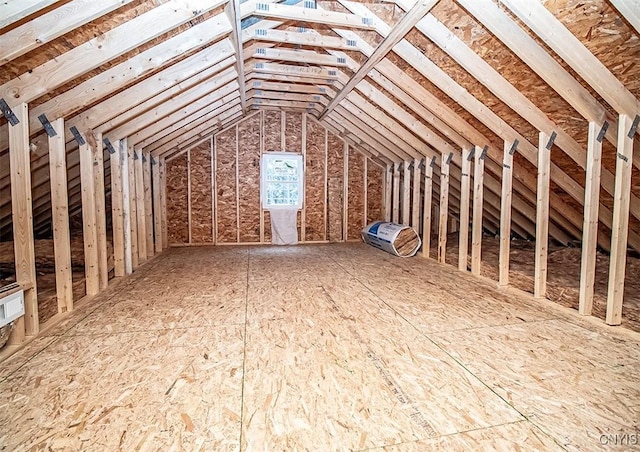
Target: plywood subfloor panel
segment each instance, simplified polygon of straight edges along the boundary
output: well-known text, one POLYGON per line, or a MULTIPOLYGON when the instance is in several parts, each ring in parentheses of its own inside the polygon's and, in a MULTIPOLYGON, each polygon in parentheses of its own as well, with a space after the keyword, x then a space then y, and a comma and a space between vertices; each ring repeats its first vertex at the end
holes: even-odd
POLYGON ((418 258, 400 259, 361 244, 286 247, 207 247, 170 249, 139 268, 133 276, 116 283, 0 366, 0 443, 9 449, 192 450, 362 450, 386 447, 390 450, 553 450, 598 448, 601 433, 634 433, 640 410, 640 336, 627 330, 604 327, 538 301, 500 292, 483 282, 432 261, 418 258))

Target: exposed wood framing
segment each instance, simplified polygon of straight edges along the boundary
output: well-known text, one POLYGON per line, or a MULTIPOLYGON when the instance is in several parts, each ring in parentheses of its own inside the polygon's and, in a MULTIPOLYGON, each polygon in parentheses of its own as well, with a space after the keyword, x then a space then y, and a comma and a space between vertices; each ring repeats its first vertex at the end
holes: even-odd
POLYGON ((403 186, 402 205, 402 224, 407 225, 411 225, 411 201, 410 203, 411 195, 411 162, 405 161, 403 164, 403 181, 402 188, 403 186))
POLYGON ((241 107, 244 114, 247 114, 247 107, 245 85, 245 80, 244 61, 241 31, 240 2, 239 0, 229 0, 225 9, 232 27, 231 40, 234 46, 236 57, 236 61, 235 65, 237 74, 241 107))
POLYGON ((441 158, 440 173, 440 194, 439 217, 438 242, 438 261, 441 263, 446 263, 446 250, 448 227, 449 196, 450 180, 450 154, 442 154, 441 158))
POLYGON ((25 102, 16 106, 13 111, 19 123, 15 125, 9 125, 9 153, 11 169, 11 191, 16 279, 17 283, 21 285, 24 291, 24 299, 25 315, 16 321, 9 340, 9 344, 20 344, 25 340, 25 336, 32 336, 37 334, 39 330, 35 260, 32 212, 31 177, 29 154, 28 106, 25 102))
POLYGON ((384 175, 384 215, 385 221, 390 222, 392 221, 393 190, 393 165, 387 165, 384 175))
POLYGON ((438 3, 438 0, 421 0, 416 2, 413 6, 403 17, 378 46, 374 52, 358 70, 353 75, 338 94, 334 97, 329 104, 319 116, 320 120, 324 119, 353 89, 374 67, 379 61, 383 59, 386 55, 415 25, 434 5, 438 3))
POLYGON ((534 275, 534 297, 539 298, 546 298, 547 285, 548 249, 549 235, 548 237, 549 214, 550 169, 551 161, 551 149, 553 145, 549 135, 541 131, 539 135, 538 168, 538 178, 536 228, 535 274, 534 275))
POLYGON ((632 118, 626 115, 620 115, 619 120, 616 173, 616 183, 614 201, 614 209, 612 233, 608 291, 606 317, 606 323, 610 325, 617 325, 621 324, 624 292, 628 234, 629 230, 629 208, 631 184, 633 151, 633 136, 628 136, 632 122, 632 118))
POLYGON ((467 149, 463 149, 461 163, 461 178, 460 201, 460 217, 459 240, 459 247, 458 270, 467 272, 468 260, 469 228, 470 189, 471 185, 471 160, 473 157, 473 152, 467 149))
POLYGON ((593 121, 589 123, 588 134, 587 161, 584 212, 580 285, 579 313, 583 315, 591 315, 593 303, 596 263, 598 220, 598 211, 600 191, 600 183, 602 148, 602 142, 598 137, 601 127, 593 121))
POLYGON ((132 233, 132 221, 131 192, 129 147, 126 139, 119 140, 120 167, 122 172, 122 178, 123 218, 123 234, 124 238, 123 242, 124 248, 124 262, 125 274, 131 274, 133 270, 132 233))
POLYGON ((128 141, 128 154, 127 152, 128 165, 130 217, 131 261, 133 271, 139 266, 140 259, 138 241, 138 221, 137 198, 137 188, 135 159, 134 155, 135 151, 133 145, 128 141))
POLYGON ((94 159, 92 146, 87 142, 79 146, 80 160, 80 168, 82 191, 82 208, 83 230, 85 269, 86 291, 87 295, 95 295, 99 293, 100 289, 100 282, 96 209, 95 183, 93 165, 94 159))
POLYGON ((108 286, 108 276, 109 272, 108 265, 108 259, 106 225, 105 188, 104 154, 103 147, 102 134, 98 133, 95 138, 91 132, 86 137, 92 142, 91 147, 93 155, 94 187, 96 220, 96 228, 99 278, 99 290, 102 291, 108 286))
POLYGON ((392 222, 397 223, 401 222, 400 221, 400 162, 394 164, 393 171, 393 201, 392 218, 392 222))
POLYGON ((161 158, 159 163, 160 167, 160 180, 161 202, 162 233, 162 246, 165 250, 168 246, 167 221, 167 204, 166 191, 167 187, 166 178, 166 166, 165 159, 161 158))
POLYGON ((122 160, 123 148, 126 152, 126 146, 122 147, 122 142, 119 141, 112 144, 114 152, 110 156, 112 219, 113 245, 114 276, 121 277, 125 275, 125 218, 123 190, 123 179, 122 160))
POLYGON ((499 285, 503 287, 509 285, 510 252, 512 221, 512 192, 514 167, 512 149, 515 153, 515 143, 504 141, 504 151, 502 177, 502 187, 500 217, 500 243, 499 266, 499 285))
POLYGON ((420 228, 421 198, 421 183, 422 179, 421 174, 421 160, 415 159, 413 163, 413 175, 412 179, 413 183, 412 208, 411 225, 415 230, 419 232, 420 228))
POLYGON ((429 160, 425 164, 424 188, 423 201, 423 215, 422 238, 422 251, 421 253, 423 257, 428 258, 430 254, 432 221, 432 209, 433 187, 433 166, 429 160))
POLYGON ((160 254, 163 250, 162 243, 162 227, 161 204, 160 175, 160 168, 157 160, 152 157, 149 158, 152 159, 152 168, 153 200, 154 235, 155 252, 160 254))
POLYGON ((66 156, 64 133, 64 120, 60 118, 51 123, 57 135, 49 138, 49 152, 53 230, 56 278, 56 290, 58 309, 58 314, 73 310, 73 293, 71 259, 69 217, 66 156))
POLYGON ((474 152, 474 180, 473 203, 471 264, 471 273, 478 276, 481 272, 481 254, 483 230, 484 194, 485 159, 483 149, 476 146, 474 152))
POLYGON ((153 212, 151 164, 150 153, 143 153, 143 176, 144 198, 145 212, 146 226, 145 230, 146 236, 146 244, 147 258, 153 257, 154 253, 154 240, 153 225, 154 225, 153 212))

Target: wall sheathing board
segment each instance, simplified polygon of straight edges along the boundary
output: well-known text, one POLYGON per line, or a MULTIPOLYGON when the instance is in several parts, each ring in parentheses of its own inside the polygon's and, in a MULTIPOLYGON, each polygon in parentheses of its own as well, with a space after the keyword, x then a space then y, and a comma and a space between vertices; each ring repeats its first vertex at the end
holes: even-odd
MULTIPOLYGON (((285 128, 284 132, 285 144, 284 150, 288 152, 293 152, 301 154, 303 152, 302 133, 302 114, 298 113, 287 112, 285 115, 285 128)), ((301 239, 301 211, 298 211, 297 216, 297 226, 299 239, 301 239)))
MULTIPOLYGON (((282 134, 282 113, 278 111, 263 111, 264 151, 266 152, 283 151, 282 134)), ((264 211, 264 220, 265 242, 270 244, 271 240, 271 229, 270 216, 268 211, 264 211)))
POLYGON ((237 216, 236 171, 236 162, 237 130, 236 126, 216 135, 215 143, 216 163, 217 207, 217 221, 218 225, 217 232, 218 233, 217 242, 222 243, 236 243, 238 234, 237 216))
POLYGON ((166 163, 167 176, 167 220, 168 242, 171 244, 183 244, 189 242, 188 213, 188 158, 187 153, 185 153, 166 163))
POLYGON ((211 169, 211 144, 210 140, 206 140, 190 150, 191 191, 191 229, 192 243, 213 243, 212 200, 211 169))
POLYGON ((328 165, 328 176, 327 185, 328 189, 327 198, 327 207, 328 241, 333 242, 342 241, 343 201, 344 157, 343 153, 344 145, 343 141, 333 134, 329 133, 327 139, 328 165))
POLYGON ((360 239, 364 214, 364 195, 365 173, 364 169, 365 163, 365 156, 350 146, 348 157, 349 158, 348 167, 348 240, 356 240, 360 239))
POLYGON ((383 199, 384 194, 383 191, 383 178, 385 174, 385 170, 380 166, 368 161, 367 170, 367 224, 376 221, 384 220, 383 199))
MULTIPOLYGON (((309 117, 304 128, 303 113, 286 112, 283 122, 281 113, 268 111, 256 114, 215 136, 214 159, 211 153, 211 141, 207 140, 167 163, 167 208, 170 244, 189 244, 189 220, 191 224, 191 245, 213 243, 213 229, 217 230, 217 243, 260 243, 260 166, 261 148, 275 151, 282 150, 282 141, 290 152, 299 151, 305 143, 306 170, 305 185, 305 241, 343 241, 344 202, 344 142, 309 117), (212 166, 216 170, 212 182, 212 166)), ((383 169, 350 147, 348 167, 348 203, 349 239, 358 240, 365 221, 365 201, 369 219, 373 221, 381 218, 383 209, 383 169)), ((269 215, 264 211, 265 244, 271 242, 269 215)), ((297 225, 300 229, 302 216, 299 212, 297 225)))
POLYGON ((238 152, 239 188, 240 242, 245 243, 253 243, 260 242, 260 155, 261 125, 260 115, 257 114, 238 124, 238 152))
POLYGON ((325 177, 326 169, 326 130, 316 122, 308 118, 306 128, 306 185, 305 189, 306 241, 322 241, 326 240, 326 224, 325 211, 326 189, 325 177))

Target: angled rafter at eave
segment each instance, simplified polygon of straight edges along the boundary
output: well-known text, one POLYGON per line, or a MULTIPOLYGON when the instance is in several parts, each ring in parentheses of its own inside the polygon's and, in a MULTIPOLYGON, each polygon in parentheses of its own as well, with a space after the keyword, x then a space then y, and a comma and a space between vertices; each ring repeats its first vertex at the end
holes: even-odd
MULTIPOLYGON (((470 94, 434 63, 424 56, 422 52, 404 39, 394 47, 394 52, 420 73, 424 77, 449 96, 453 100, 470 113, 502 139, 511 142, 516 139, 520 142, 519 151, 527 160, 537 167, 537 147, 528 142, 525 138, 492 111, 470 94)), ((581 205, 584 203, 584 188, 572 179, 557 166, 552 163, 551 170, 553 180, 566 192, 581 205)), ((565 206, 562 211, 576 226, 581 227, 582 223, 582 216, 569 206, 565 206)), ((612 214, 610 210, 601 205, 601 216, 605 225, 611 228, 612 220, 612 214)), ((598 244, 606 250, 609 245, 609 239, 600 233, 598 244)), ((492 153, 490 148, 490 157, 497 162, 501 162, 503 156, 492 153)), ((634 248, 640 246, 640 237, 636 234, 632 239, 634 248)), ((348 7, 354 11, 363 6, 351 2, 348 7)), ((381 33, 380 26, 377 33, 381 33)))
POLYGON ((194 116, 179 121, 180 127, 173 127, 171 132, 162 136, 158 136, 156 140, 152 141, 144 147, 147 152, 154 152, 158 149, 168 146, 176 140, 180 140, 182 136, 190 133, 194 130, 201 131, 204 124, 212 123, 220 123, 225 121, 232 115, 238 111, 239 97, 236 92, 235 97, 231 94, 226 102, 219 101, 214 103, 194 116))
POLYGON ((11 107, 24 102, 28 103, 45 94, 150 40, 155 38, 223 4, 224 0, 177 0, 161 5, 112 29, 105 33, 59 56, 0 86, 0 95, 11 107))
POLYGON ((6 63, 68 32, 129 3, 134 0, 105 0, 90 2, 83 0, 74 0, 48 13, 38 17, 26 23, 3 34, 0 43, 0 64, 6 63))
MULTIPOLYGON (((30 113, 30 130, 32 134, 42 130, 42 125, 37 117, 44 112, 50 118, 63 117, 67 118, 79 108, 77 99, 81 98, 88 103, 103 99, 98 106, 92 107, 90 111, 95 113, 92 119, 87 119, 84 124, 75 124, 80 130, 96 127, 95 121, 105 117, 107 111, 115 115, 129 110, 131 98, 139 98, 141 94, 128 98, 120 93, 111 99, 103 100, 114 90, 140 79, 143 74, 157 69, 161 66, 170 63, 180 56, 214 40, 229 32, 230 27, 221 22, 224 18, 216 16, 181 33, 103 72, 50 100, 34 108, 30 113), (118 111, 120 103, 129 105, 118 111)), ((156 82, 139 81, 145 86, 152 84, 159 90, 164 86, 169 87, 175 85, 171 81, 193 75, 207 67, 209 61, 218 61, 215 57, 194 55, 163 71, 164 78, 156 76, 150 78, 156 82)), ((216 54, 231 56, 233 51, 230 41, 224 40, 212 47, 216 54)), ((6 149, 9 143, 4 135, 0 135, 0 150, 6 149)), ((145 91, 149 97, 153 96, 150 88, 145 91)), ((81 117, 88 117, 89 113, 83 113, 81 117)))
POLYGON ((321 114, 319 118, 321 120, 334 109, 336 105, 340 103, 380 60, 382 60, 386 55, 414 26, 439 0, 419 0, 405 15, 378 46, 374 52, 349 80, 343 88, 321 114))
MULTIPOLYGON (((473 15, 490 31, 517 55, 563 98, 584 118, 588 121, 592 121, 601 126, 606 120, 610 125, 606 131, 605 137, 612 145, 617 145, 617 118, 612 117, 594 96, 571 75, 524 30, 519 26, 491 0, 457 0, 467 11, 473 15)), ((634 165, 640 169, 640 156, 636 152, 633 157, 634 165)))
MULTIPOLYGON (((550 120, 546 114, 505 79, 485 61, 449 30, 432 15, 429 14, 416 24, 416 28, 450 56, 470 74, 492 92, 498 98, 538 130, 543 132, 550 136, 555 132, 557 136, 555 143, 567 155, 582 168, 586 170, 586 155, 582 146, 561 128, 550 120)), ((603 188, 613 196, 615 185, 615 176, 603 167, 601 177, 603 188)), ((630 202, 631 212, 636 218, 640 218, 640 200, 632 194, 630 202)), ((411 0, 395 0, 401 8, 408 8, 411 0)))
POLYGON ((640 102, 559 20, 540 3, 526 0, 504 0, 500 3, 504 5, 536 34, 574 70, 608 103, 620 114, 625 114, 633 117, 640 112, 640 102))

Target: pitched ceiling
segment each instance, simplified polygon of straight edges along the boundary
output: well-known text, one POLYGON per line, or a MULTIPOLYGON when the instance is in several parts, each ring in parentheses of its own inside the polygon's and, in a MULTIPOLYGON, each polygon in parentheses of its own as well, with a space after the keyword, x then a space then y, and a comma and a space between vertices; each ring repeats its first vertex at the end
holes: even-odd
MULTIPOLYGON (((80 209, 78 153, 70 128, 116 143, 125 137, 134 150, 148 152, 156 159, 166 158, 235 123, 258 108, 306 112, 378 163, 398 171, 401 166, 433 164, 438 175, 442 159, 451 160, 452 195, 458 200, 463 161, 475 148, 486 149, 485 226, 494 232, 499 226, 503 153, 518 142, 514 164, 513 219, 515 232, 524 237, 535 236, 536 166, 540 133, 555 137, 551 166, 550 235, 564 244, 581 239, 588 130, 599 133, 607 121, 603 154, 600 246, 608 248, 612 214, 619 114, 635 118, 640 112, 640 69, 635 65, 640 53, 640 15, 636 0, 583 1, 479 0, 307 1, 167 0, 11 0, 0 4, 0 97, 11 107, 28 102, 32 148, 32 183, 36 229, 47 229, 50 219, 47 142, 39 116, 65 119, 71 208, 80 209)), ((10 238, 11 217, 7 127, 0 127, 0 238, 10 238)), ((629 245, 640 251, 640 182, 635 174, 630 209, 632 218, 629 245)), ((640 168, 640 155, 635 154, 633 164, 640 168)))

